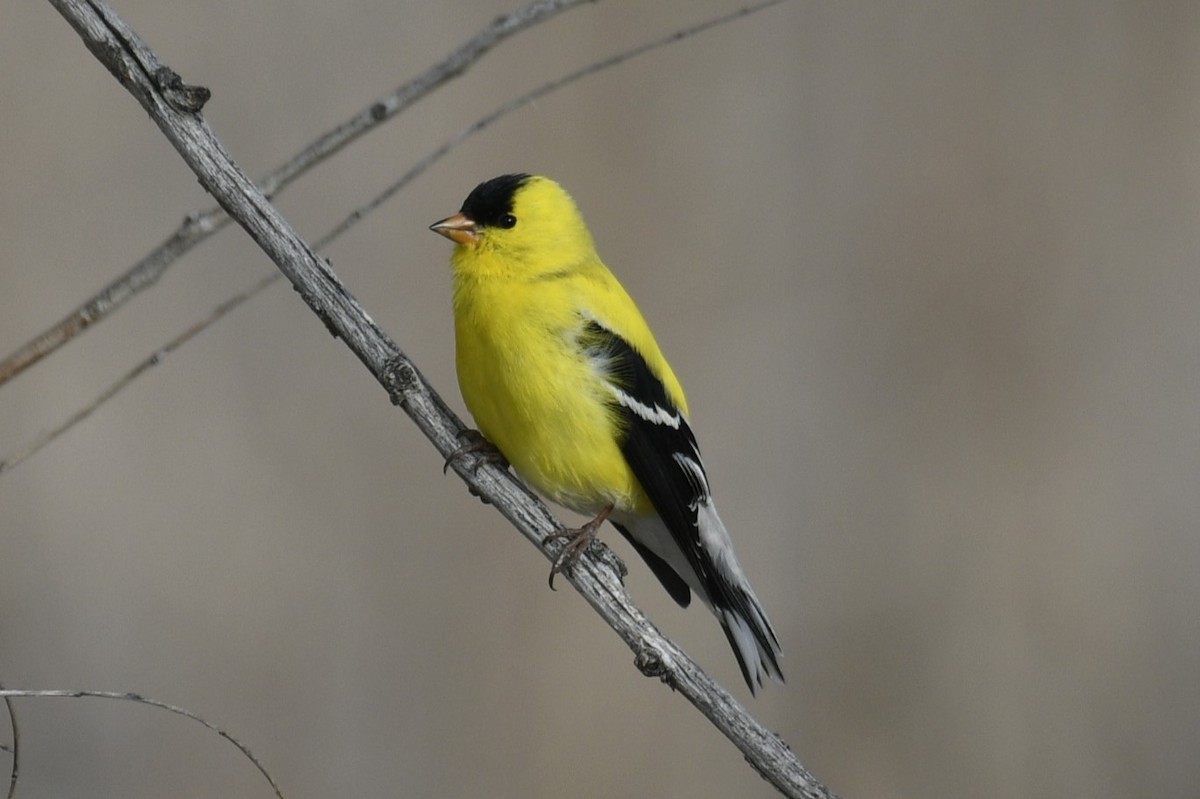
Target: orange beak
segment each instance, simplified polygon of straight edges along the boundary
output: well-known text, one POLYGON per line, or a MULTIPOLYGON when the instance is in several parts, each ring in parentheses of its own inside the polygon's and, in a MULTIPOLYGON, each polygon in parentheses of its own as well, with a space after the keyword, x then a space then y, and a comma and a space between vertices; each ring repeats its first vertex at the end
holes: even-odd
POLYGON ((478 224, 460 212, 454 215, 439 221, 430 226, 430 230, 451 240, 460 245, 473 245, 479 242, 480 228, 478 224))

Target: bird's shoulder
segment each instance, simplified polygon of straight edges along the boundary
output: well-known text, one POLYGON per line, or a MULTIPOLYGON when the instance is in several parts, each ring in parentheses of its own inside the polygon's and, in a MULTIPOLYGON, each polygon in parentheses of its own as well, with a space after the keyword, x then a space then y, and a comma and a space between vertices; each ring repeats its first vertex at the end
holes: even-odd
POLYGON ((587 332, 609 339, 610 345, 619 343, 619 347, 608 349, 623 351, 622 359, 629 360, 636 358, 639 368, 644 368, 656 383, 661 384, 666 397, 675 406, 686 414, 687 408, 683 390, 647 321, 636 303, 617 279, 605 268, 594 280, 593 288, 585 293, 578 303, 581 322, 587 332))

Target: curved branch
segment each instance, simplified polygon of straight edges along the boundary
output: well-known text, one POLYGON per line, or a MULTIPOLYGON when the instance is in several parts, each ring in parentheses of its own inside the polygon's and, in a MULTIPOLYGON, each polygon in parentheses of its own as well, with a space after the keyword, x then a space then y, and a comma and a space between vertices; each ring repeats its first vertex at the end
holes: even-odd
MULTIPOLYGON (((275 780, 249 748, 231 734, 189 710, 134 693, 85 690, 38 690, 6 689, 0 688, 0 695, 9 705, 11 714, 11 699, 15 697, 56 698, 100 698, 130 701, 162 709, 197 722, 230 742, 250 761, 269 783, 278 799, 284 799, 281 791, 275 780)), ((12 790, 16 787, 16 747, 14 743, 14 763, 12 781, 12 790)), ((8 799, 12 799, 11 789, 8 799)))
MULTIPOLYGON (((322 135, 259 181, 260 190, 270 198, 308 170, 336 153, 363 134, 400 113, 447 82, 465 73, 472 65, 504 40, 563 11, 594 0, 536 0, 520 8, 500 16, 438 63, 386 96, 374 101, 353 116, 322 135)), ((0 361, 0 385, 16 376, 122 306, 141 291, 154 285, 179 257, 226 226, 230 220, 222 208, 217 207, 188 215, 177 230, 129 269, 60 320, 0 361)), ((207 94, 195 100, 202 106, 207 94)))
MULTIPOLYGON (((268 254, 330 331, 341 338, 445 457, 457 450, 464 426, 426 382, 416 366, 373 321, 322 260, 303 242, 231 159, 201 117, 187 107, 179 108, 160 84, 165 68, 139 38, 102 0, 51 0, 92 52, 139 101, 204 186, 268 254)), ((578 591, 635 653, 637 666, 646 674, 660 678, 683 696, 738 747, 756 770, 787 796, 813 798, 834 796, 803 766, 786 744, 751 717, 746 710, 647 619, 627 594, 605 546, 594 547, 568 577, 578 591)), ((545 507, 508 472, 473 458, 455 460, 454 469, 474 491, 491 503, 544 553, 544 540, 559 527, 545 507)), ((169 88, 179 90, 177 75, 169 88)))
MULTIPOLYGON (((10 727, 12 735, 12 746, 0 746, 0 750, 9 751, 12 759, 10 771, 10 782, 7 794, 7 799, 14 799, 18 779, 20 759, 20 733, 16 713, 10 696, 4 695, 4 701, 10 721, 10 727)), ((0 685, 0 690, 3 690, 3 685, 0 685)))

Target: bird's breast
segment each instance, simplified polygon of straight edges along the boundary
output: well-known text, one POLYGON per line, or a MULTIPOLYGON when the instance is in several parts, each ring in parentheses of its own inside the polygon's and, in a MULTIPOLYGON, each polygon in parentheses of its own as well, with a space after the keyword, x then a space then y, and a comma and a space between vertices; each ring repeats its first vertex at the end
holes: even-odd
POLYGON ((560 504, 586 514, 610 504, 629 511, 639 510, 646 500, 620 449, 620 431, 611 403, 611 394, 592 362, 577 345, 584 321, 564 286, 485 285, 455 288, 456 365, 462 395, 481 432, 499 447, 518 472, 542 494, 560 504))

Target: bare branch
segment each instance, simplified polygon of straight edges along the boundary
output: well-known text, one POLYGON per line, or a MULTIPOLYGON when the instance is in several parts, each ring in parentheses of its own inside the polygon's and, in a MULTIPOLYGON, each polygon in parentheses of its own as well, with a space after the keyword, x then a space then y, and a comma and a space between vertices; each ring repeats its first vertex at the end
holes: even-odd
MULTIPOLYGON (((180 82, 102 0, 50 0, 84 40, 89 49, 140 102, 205 187, 266 252, 331 331, 341 337, 445 457, 457 449, 463 425, 432 390, 411 360, 379 329, 323 261, 295 233, 230 158, 204 121, 194 112, 173 104, 168 90, 178 91, 180 82)), ((756 770, 786 795, 794 797, 831 797, 831 793, 804 768, 792 751, 655 628, 631 600, 609 558, 596 556, 608 549, 595 545, 569 576, 570 582, 636 654, 636 664, 647 675, 657 676, 685 697, 737 746, 756 770)), ((506 471, 472 458, 454 462, 455 471, 482 497, 489 501, 547 556, 545 538, 559 528, 543 504, 506 471)))
POLYGON ((592 63, 555 80, 547 82, 524 94, 499 106, 491 112, 466 126, 417 163, 399 179, 368 203, 355 211, 328 235, 334 237, 343 233, 419 176, 431 166, 467 139, 487 128, 503 117, 531 103, 580 80, 660 48, 686 39, 713 28, 736 20, 781 3, 786 0, 764 0, 725 14, 716 16, 592 63))
MULTIPOLYGON (((260 180, 260 190, 270 198, 314 166, 328 158, 362 135, 405 110, 447 82, 463 74, 477 61, 502 41, 547 19, 560 12, 595 0, 535 0, 526 6, 499 17, 441 61, 388 95, 373 102, 342 123, 325 133, 260 180)), ((179 257, 227 225, 230 221, 223 209, 217 207, 188 215, 177 230, 133 266, 55 324, 0 361, 0 385, 19 374, 122 306, 139 292, 154 285, 179 257)))
POLYGON ((94 399, 51 430, 45 431, 23 449, 0 461, 0 474, 10 471, 22 462, 36 453, 68 430, 87 418, 96 410, 147 371, 163 362, 169 355, 208 327, 282 277, 281 273, 277 271, 265 276, 250 288, 226 300, 216 307, 203 319, 192 325, 131 369, 106 388, 94 399))
MULTIPOLYGON (((754 5, 711 18, 608 57, 539 86, 529 92, 503 104, 459 131, 419 161, 401 177, 365 205, 359 207, 313 244, 314 250, 321 250, 366 217, 468 138, 479 133, 503 117, 539 99, 587 77, 657 49, 686 39, 717 26, 722 25, 780 3, 785 0, 765 0, 754 5)), ((0 461, 0 475, 11 470, 83 420, 137 378, 162 362, 170 354, 208 327, 276 281, 282 274, 275 272, 261 280, 250 289, 224 301, 206 317, 178 335, 105 389, 94 399, 56 427, 43 433, 21 450, 0 461)), ((222 219, 229 220, 222 212, 222 219)))
MULTIPOLYGON (((145 697, 135 693, 82 690, 38 690, 4 689, 0 688, 0 694, 11 707, 11 698, 18 697, 49 698, 98 698, 130 701, 162 709, 197 722, 230 742, 252 763, 268 782, 278 799, 284 799, 281 791, 275 780, 249 748, 231 734, 200 716, 184 708, 145 697)), ((14 742, 14 759, 12 787, 9 795, 11 799, 16 780, 16 746, 14 742)))
MULTIPOLYGON (((12 735, 12 742, 11 747, 1 745, 0 748, 11 753, 10 783, 6 799, 13 799, 15 793, 18 780, 20 756, 20 733, 16 714, 12 702, 11 697, 5 696, 4 701, 10 721, 10 727, 12 735)), ((0 691, 4 687, 0 685, 0 691)))

